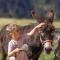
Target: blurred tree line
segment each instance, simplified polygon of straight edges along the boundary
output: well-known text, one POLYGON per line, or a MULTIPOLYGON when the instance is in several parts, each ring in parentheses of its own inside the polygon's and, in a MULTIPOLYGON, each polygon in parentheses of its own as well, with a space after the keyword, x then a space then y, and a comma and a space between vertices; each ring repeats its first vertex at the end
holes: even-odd
POLYGON ((14 17, 18 18, 27 17, 31 17, 31 15, 30 11, 33 7, 32 3, 33 5, 32 0, 0 0, 0 17, 14 17))
POLYGON ((34 9, 36 11, 37 15, 41 15, 41 16, 45 15, 46 10, 52 8, 53 9, 55 13, 55 17, 59 19, 60 17, 60 11, 59 13, 60 9, 60 0, 0 0, 0 17, 11 17, 15 18, 13 17, 18 18, 31 18, 32 17, 31 14, 31 10, 34 9))

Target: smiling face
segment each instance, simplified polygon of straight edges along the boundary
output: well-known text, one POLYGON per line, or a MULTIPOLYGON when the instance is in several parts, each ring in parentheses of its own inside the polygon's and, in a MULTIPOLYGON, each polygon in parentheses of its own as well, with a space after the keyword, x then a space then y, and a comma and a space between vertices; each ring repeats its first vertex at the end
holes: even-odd
POLYGON ((9 32, 9 36, 14 39, 18 39, 17 40, 20 38, 21 32, 19 31, 21 31, 18 25, 14 24, 8 24, 6 28, 6 31, 9 32))
POLYGON ((10 33, 12 39, 19 40, 21 38, 21 34, 20 31, 16 30, 18 31, 14 30, 10 33))

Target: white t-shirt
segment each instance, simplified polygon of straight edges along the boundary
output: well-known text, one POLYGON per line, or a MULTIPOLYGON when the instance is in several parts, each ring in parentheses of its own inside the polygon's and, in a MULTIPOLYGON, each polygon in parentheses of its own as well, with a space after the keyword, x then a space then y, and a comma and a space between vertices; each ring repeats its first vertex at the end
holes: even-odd
MULTIPOLYGON (((20 48, 19 41, 16 41, 12 39, 9 43, 8 46, 8 52, 10 52, 14 50, 16 48, 20 48)), ((8 58, 11 60, 15 60, 15 56, 12 56, 8 58)))
MULTIPOLYGON (((8 52, 10 52, 14 50, 16 48, 21 48, 25 50, 26 51, 30 50, 29 49, 28 45, 27 44, 23 44, 23 41, 19 41, 21 40, 17 41, 12 39, 9 43, 8 46, 8 52)), ((10 58, 9 56, 9 60, 15 60, 15 56, 11 56, 10 58)))

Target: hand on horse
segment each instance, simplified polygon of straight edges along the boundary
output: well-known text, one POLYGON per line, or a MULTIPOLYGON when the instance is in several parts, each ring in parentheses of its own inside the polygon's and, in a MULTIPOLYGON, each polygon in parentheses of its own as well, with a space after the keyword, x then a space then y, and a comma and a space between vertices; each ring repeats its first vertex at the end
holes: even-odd
POLYGON ((38 28, 37 29, 44 27, 45 25, 45 23, 41 23, 34 28, 38 28))

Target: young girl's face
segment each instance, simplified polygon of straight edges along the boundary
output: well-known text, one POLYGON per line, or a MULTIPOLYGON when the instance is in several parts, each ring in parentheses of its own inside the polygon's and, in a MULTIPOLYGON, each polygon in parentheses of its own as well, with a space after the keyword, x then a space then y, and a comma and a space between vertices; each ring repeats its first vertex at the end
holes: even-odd
POLYGON ((21 36, 21 35, 19 31, 14 31, 11 36, 12 36, 12 39, 16 40, 20 40, 21 36))

